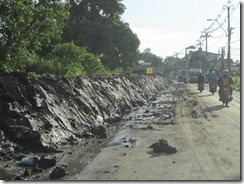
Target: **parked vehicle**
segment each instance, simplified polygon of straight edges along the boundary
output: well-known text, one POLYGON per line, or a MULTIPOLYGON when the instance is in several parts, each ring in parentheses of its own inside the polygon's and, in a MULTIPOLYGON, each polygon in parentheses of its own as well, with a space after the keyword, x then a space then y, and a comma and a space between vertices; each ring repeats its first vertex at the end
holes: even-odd
POLYGON ((194 75, 193 75, 189 77, 188 82, 191 83, 197 83, 197 74, 196 76, 194 75))
POLYGON ((191 83, 197 83, 197 78, 199 73, 202 73, 202 69, 198 68, 190 68, 189 71, 189 77, 188 82, 191 83))

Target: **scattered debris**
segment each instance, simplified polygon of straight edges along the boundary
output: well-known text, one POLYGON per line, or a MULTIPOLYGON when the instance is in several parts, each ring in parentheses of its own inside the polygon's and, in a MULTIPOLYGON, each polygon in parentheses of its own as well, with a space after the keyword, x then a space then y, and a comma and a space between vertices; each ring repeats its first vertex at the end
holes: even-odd
POLYGON ((54 170, 53 169, 49 176, 51 180, 55 180, 60 178, 66 175, 67 174, 65 170, 65 166, 61 165, 62 166, 56 166, 54 170))
POLYGON ((29 156, 22 158, 20 162, 17 164, 20 166, 31 166, 35 167, 38 163, 39 159, 37 156, 29 156))
POLYGON ((124 137, 123 139, 122 137, 123 142, 122 140, 122 144, 125 148, 134 147, 134 145, 135 145, 137 140, 136 139, 124 137))
POLYGON ((166 141, 163 137, 162 139, 159 139, 159 141, 155 143, 153 143, 150 147, 151 149, 152 147, 154 151, 157 152, 173 153, 176 153, 177 152, 176 148, 173 147, 168 144, 167 139, 166 141))
POLYGON ((193 109, 191 113, 191 115, 193 118, 197 118, 198 116, 197 110, 195 109, 193 109))
MULTIPOLYGON (((140 76, 130 77, 124 76, 102 77, 84 77, 70 78, 49 76, 41 77, 31 77, 24 73, 0 73, 0 119, 2 130, 0 130, 0 161, 9 163, 9 167, 2 165, 1 169, 7 172, 8 176, 0 176, 0 179, 6 179, 29 180, 36 179, 33 173, 42 172, 42 178, 48 178, 49 169, 56 166, 57 162, 55 158, 41 157, 34 156, 33 153, 37 154, 44 153, 59 153, 59 150, 70 145, 75 146, 82 141, 89 139, 107 139, 112 131, 111 129, 115 129, 119 126, 123 116, 127 115, 136 107, 141 107, 150 100, 156 100, 154 96, 164 89, 164 86, 172 82, 165 77, 159 76, 140 76), (31 167, 30 170, 23 171, 23 169, 15 166, 31 167), (12 173, 8 170, 15 170, 12 173), (19 173, 20 169, 23 174, 19 173)), ((61 167, 57 167, 50 176, 50 178, 58 178, 64 174, 61 167)), ((125 147, 133 147, 137 140, 129 139, 125 143, 125 147)), ((140 118, 151 118, 152 113, 147 111, 140 118)), ((147 129, 153 129, 149 125, 147 129)), ((83 145, 88 147, 93 145, 83 145)))
POLYGON ((38 163, 39 168, 43 169, 47 169, 52 167, 56 165, 56 157, 55 156, 52 158, 45 158, 44 154, 40 159, 38 163))

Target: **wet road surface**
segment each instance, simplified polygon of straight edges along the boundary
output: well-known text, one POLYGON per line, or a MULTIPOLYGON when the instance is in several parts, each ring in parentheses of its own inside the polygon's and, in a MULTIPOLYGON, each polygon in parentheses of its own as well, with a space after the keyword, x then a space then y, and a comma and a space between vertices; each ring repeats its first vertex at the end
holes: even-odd
POLYGON ((67 176, 64 180, 121 180, 152 180, 156 181, 195 180, 240 180, 240 101, 237 100, 238 96, 234 96, 234 100, 230 104, 230 108, 224 108, 218 100, 217 94, 211 96, 207 89, 201 93, 195 89, 195 85, 189 84, 175 84, 160 94, 157 99, 133 112, 124 119, 124 124, 121 129, 91 162, 79 173, 73 176, 67 176), (156 152, 149 147, 160 139, 165 139, 171 147, 176 148, 177 152, 172 153, 156 152))

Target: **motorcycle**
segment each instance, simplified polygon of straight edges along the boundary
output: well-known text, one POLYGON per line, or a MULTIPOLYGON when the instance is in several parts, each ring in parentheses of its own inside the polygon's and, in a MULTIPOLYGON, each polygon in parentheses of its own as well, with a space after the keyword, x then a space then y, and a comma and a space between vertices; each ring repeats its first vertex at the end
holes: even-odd
POLYGON ((198 89, 202 94, 202 92, 204 89, 204 82, 199 82, 198 85, 198 89))
POLYGON ((214 94, 217 90, 217 84, 215 83, 210 83, 210 91, 212 94, 213 96, 214 94))
POLYGON ((233 97, 229 96, 231 95, 230 88, 228 87, 224 87, 222 91, 222 95, 221 100, 223 103, 223 105, 228 106, 228 104, 231 100, 232 102, 233 97))

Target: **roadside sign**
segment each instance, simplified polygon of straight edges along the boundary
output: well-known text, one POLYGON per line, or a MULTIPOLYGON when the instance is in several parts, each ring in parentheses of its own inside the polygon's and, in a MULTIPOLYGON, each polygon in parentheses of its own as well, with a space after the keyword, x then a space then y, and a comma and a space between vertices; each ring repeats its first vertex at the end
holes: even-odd
POLYGON ((152 68, 147 68, 146 71, 147 74, 152 74, 152 68))

